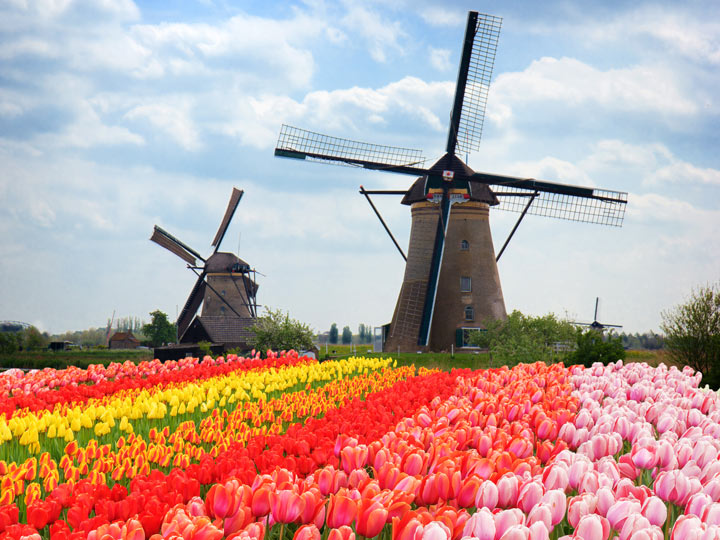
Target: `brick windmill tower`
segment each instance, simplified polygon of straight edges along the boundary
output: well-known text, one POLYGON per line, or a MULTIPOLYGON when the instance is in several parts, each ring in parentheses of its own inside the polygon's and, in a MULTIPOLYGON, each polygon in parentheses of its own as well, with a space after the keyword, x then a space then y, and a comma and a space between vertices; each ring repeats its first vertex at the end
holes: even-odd
POLYGON ((384 337, 384 351, 440 350, 466 346, 467 330, 484 328, 483 322, 506 318, 506 310, 496 263, 525 215, 530 214, 621 227, 627 201, 627 193, 477 172, 471 169, 456 155, 478 150, 481 136, 489 86, 501 24, 499 17, 469 12, 446 146, 444 155, 428 168, 422 167, 426 161, 418 150, 377 145, 333 137, 283 125, 275 152, 276 156, 352 166, 416 176, 417 180, 406 190, 359 190, 367 199, 406 262, 405 274, 391 323, 384 337), (402 203, 411 207, 412 223, 407 257, 400 247, 372 202, 369 195, 403 195, 402 203), (520 212, 519 220, 496 256, 489 225, 490 207, 520 212))

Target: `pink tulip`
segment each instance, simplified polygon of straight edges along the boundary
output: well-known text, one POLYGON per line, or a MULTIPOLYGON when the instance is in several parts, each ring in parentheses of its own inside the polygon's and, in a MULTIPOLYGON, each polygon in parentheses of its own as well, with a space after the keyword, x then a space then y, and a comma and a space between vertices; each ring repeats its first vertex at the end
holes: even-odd
POLYGON ((545 525, 548 530, 551 530, 553 526, 552 521, 552 517, 550 509, 546 504, 540 503, 533 507, 528 514, 527 519, 527 524, 530 525, 536 522, 541 522, 545 525))
POLYGON ((658 474, 654 483, 654 491, 660 498, 667 502, 671 502, 679 506, 684 506, 691 495, 691 483, 685 474, 678 470, 663 471, 658 474))
POLYGON ((569 488, 569 479, 567 469, 557 463, 546 466, 543 472, 543 483, 546 490, 561 489, 566 492, 569 488))
POLYGON ((506 508, 513 507, 516 505, 519 487, 518 477, 513 474, 509 473, 501 477, 497 482, 497 486, 498 498, 497 503, 499 507, 506 508))
POLYGON ((661 499, 655 496, 651 496, 644 501, 641 508, 642 515, 646 517, 651 524, 662 527, 667 519, 667 508, 661 499))
MULTIPOLYGON (((475 499, 475 506, 479 508, 488 508, 489 510, 493 510, 498 506, 499 498, 499 488, 495 483, 489 480, 485 480, 480 486, 477 491, 475 499)), ((512 498, 512 494, 509 495, 508 501, 512 498)))
POLYGON ((521 487, 518 494, 517 506, 527 514, 541 499, 544 493, 544 490, 541 483, 533 482, 528 482, 521 487))
POLYGON ((467 520, 463 529, 463 536, 470 536, 479 540, 494 540, 496 531, 495 520, 493 514, 486 508, 481 508, 467 520))
POLYGON ((564 492, 558 488, 553 490, 548 490, 543 496, 541 501, 549 508, 551 516, 551 522, 553 526, 557 525, 564 519, 567 508, 567 499, 564 492))
POLYGON ((720 525, 720 503, 711 503, 705 507, 700 517, 703 522, 710 525, 720 525))
POLYGON ((424 540, 450 540, 452 536, 450 529, 443 523, 434 521, 423 527, 421 539, 424 540))
POLYGON ((517 525, 524 525, 525 517, 521 510, 517 508, 512 508, 514 509, 503 510, 494 515, 496 532, 495 537, 500 539, 506 531, 511 527, 517 525))
POLYGON ((293 540, 321 540, 321 535, 319 530, 313 523, 308 525, 304 525, 298 528, 293 537, 293 540))
POLYGON ((595 514, 586 514, 580 518, 573 536, 575 538, 586 540, 608 540, 610 531, 610 525, 607 519, 595 514))
POLYGON ((577 496, 570 499, 567 512, 568 516, 568 522, 573 528, 577 527, 581 518, 586 515, 594 514, 597 502, 597 498, 589 494, 584 494, 586 495, 577 496))
POLYGON ((699 518, 695 516, 681 515, 676 521, 673 527, 670 540, 700 540, 703 529, 703 525, 699 518))
POLYGON ((710 496, 706 494, 701 492, 691 496, 685 508, 685 514, 691 514, 700 517, 705 507, 711 504, 713 500, 710 496))
POLYGON ((635 534, 646 529, 649 529, 651 525, 648 519, 641 514, 630 514, 623 522, 620 532, 620 540, 629 540, 635 537, 635 534))

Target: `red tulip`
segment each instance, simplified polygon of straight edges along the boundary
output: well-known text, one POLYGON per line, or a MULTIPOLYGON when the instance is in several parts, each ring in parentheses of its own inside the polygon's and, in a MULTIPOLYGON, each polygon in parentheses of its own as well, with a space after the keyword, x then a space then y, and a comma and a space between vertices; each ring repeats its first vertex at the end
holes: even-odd
POLYGON ((313 524, 300 526, 293 536, 293 540, 321 540, 321 535, 319 529, 313 524))
POLYGON ((206 496, 205 503, 207 509, 211 517, 223 519, 227 516, 231 516, 236 514, 240 504, 240 500, 236 491, 232 489, 228 489, 225 485, 220 484, 216 484, 211 487, 206 496))
POLYGON ((351 527, 347 526, 343 526, 343 527, 331 529, 330 530, 327 540, 355 540, 355 534, 351 527))
POLYGON ((222 530, 217 527, 206 517, 197 517, 193 523, 193 529, 190 537, 194 540, 219 540, 223 538, 224 534, 222 530))
POLYGON ((252 513, 257 517, 263 517, 270 513, 271 507, 271 503, 270 499, 273 488, 272 484, 263 483, 254 490, 251 502, 252 513))
POLYGON ((291 523, 298 519, 304 510, 305 502, 300 495, 291 490, 287 489, 270 493, 270 501, 272 516, 275 521, 279 523, 291 523))
POLYGON ((367 464, 368 454, 368 449, 366 445, 358 445, 356 446, 347 446, 342 449, 340 454, 342 467, 346 474, 350 474, 351 471, 362 468, 367 464))
POLYGON ((357 533, 367 538, 371 538, 377 536, 385 525, 388 516, 388 512, 379 502, 369 499, 360 499, 358 506, 358 511, 356 521, 356 529, 357 533))
POLYGON ((356 518, 358 509, 357 504, 354 500, 342 495, 331 495, 327 509, 326 518, 328 527, 335 528, 350 525, 356 518))

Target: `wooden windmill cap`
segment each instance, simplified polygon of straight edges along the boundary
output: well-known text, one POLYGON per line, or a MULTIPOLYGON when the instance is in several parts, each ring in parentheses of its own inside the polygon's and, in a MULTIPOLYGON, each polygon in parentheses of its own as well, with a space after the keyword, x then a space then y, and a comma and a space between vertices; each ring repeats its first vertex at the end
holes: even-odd
POLYGON ((401 203, 407 205, 427 200, 427 195, 433 182, 428 182, 428 177, 436 177, 442 179, 447 170, 453 172, 452 179, 449 183, 451 188, 460 188, 468 190, 469 200, 484 203, 492 206, 500 204, 498 199, 485 183, 470 179, 475 172, 456 156, 451 154, 446 154, 429 169, 429 175, 417 179, 403 197, 401 203))

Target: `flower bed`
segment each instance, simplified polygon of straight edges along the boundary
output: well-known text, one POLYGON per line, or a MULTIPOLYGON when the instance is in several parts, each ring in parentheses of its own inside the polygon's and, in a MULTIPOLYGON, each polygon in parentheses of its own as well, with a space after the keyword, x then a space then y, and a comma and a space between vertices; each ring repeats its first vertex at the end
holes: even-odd
MULTIPOLYGON (((690 370, 622 363, 588 368, 535 364, 490 370, 442 372, 389 367, 387 361, 361 359, 321 364, 284 358, 282 367, 271 363, 248 370, 213 371, 215 366, 196 364, 183 371, 204 368, 209 375, 194 382, 179 375, 154 374, 166 378, 155 386, 112 391, 80 402, 104 409, 91 428, 82 426, 74 440, 63 444, 59 457, 49 437, 36 441, 41 453, 20 461, 0 460, 0 538, 194 539, 351 540, 360 537, 400 540, 521 539, 720 539, 720 403, 716 394, 697 388, 701 377, 690 370), (143 412, 122 427, 118 410, 127 399, 147 398, 143 412), (94 432, 109 409, 116 422, 106 434, 94 432), (151 418, 151 402, 166 405, 163 416, 151 418)), ((72 416, 73 407, 60 404, 49 408, 15 410, 7 422, 56 414, 72 416)), ((0 448, 23 446, 15 435, 0 448)))

